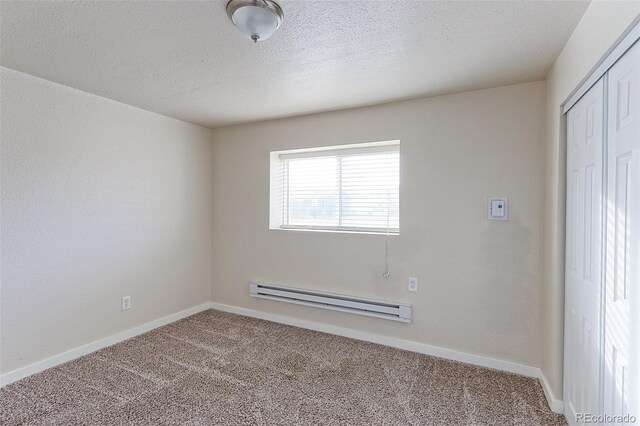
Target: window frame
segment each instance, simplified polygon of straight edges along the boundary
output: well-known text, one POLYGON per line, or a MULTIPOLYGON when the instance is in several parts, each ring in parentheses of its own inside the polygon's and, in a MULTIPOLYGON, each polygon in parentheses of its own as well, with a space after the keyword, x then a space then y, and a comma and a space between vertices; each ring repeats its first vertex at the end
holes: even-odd
MULTIPOLYGON (((364 143, 275 151, 270 152, 270 190, 269 229, 274 230, 310 232, 387 235, 396 236, 400 234, 400 207, 401 203, 400 196, 401 158, 398 159, 398 228, 360 227, 337 225, 295 225, 283 224, 286 207, 286 203, 282 187, 283 183, 282 166, 283 160, 300 158, 323 157, 343 157, 353 155, 381 152, 397 151, 400 156, 400 140, 390 140, 378 142, 364 143)), ((342 210, 338 208, 338 220, 341 221, 342 210)), ((340 189, 338 195, 339 203, 342 199, 342 190, 340 189)))

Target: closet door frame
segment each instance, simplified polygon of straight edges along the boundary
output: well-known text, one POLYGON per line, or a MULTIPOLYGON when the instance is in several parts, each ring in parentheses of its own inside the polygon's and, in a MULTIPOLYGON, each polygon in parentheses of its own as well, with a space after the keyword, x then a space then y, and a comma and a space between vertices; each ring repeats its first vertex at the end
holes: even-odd
POLYGON ((587 73, 587 75, 578 85, 561 105, 563 116, 567 113, 597 81, 605 75, 608 71, 640 38, 640 16, 638 16, 630 26, 603 56, 601 60, 587 73))

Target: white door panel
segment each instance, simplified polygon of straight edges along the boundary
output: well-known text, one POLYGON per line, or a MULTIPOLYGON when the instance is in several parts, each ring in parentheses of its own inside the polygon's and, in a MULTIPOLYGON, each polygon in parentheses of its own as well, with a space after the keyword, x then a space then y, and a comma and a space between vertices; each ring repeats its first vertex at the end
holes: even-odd
POLYGON ((574 105, 567 115, 568 130, 567 149, 567 189, 566 298, 565 343, 565 411, 569 422, 575 425, 576 413, 588 413, 596 415, 600 413, 600 362, 602 279, 603 187, 604 97, 604 82, 600 80, 574 105))
POLYGON ((608 72, 607 191, 607 232, 606 243, 604 347, 604 413, 613 416, 634 415, 640 422, 640 204, 640 44, 636 43, 608 72))

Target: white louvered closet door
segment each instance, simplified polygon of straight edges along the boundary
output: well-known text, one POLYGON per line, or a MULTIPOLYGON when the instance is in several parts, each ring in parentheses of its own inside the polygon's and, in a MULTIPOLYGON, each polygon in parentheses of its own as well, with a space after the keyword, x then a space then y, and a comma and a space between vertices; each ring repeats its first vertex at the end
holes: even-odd
POLYGON ((602 78, 572 107, 567 116, 567 214, 565 342, 565 384, 564 395, 566 418, 574 425, 577 413, 598 414, 600 397, 601 319, 602 265, 603 203, 604 129, 603 124, 604 86, 602 78))
MULTIPOLYGON (((607 226, 606 249, 604 345, 604 413, 613 416, 633 415, 640 424, 640 41, 636 43, 608 72, 607 169, 607 226)), ((614 417, 612 424, 622 424, 625 418, 614 417)))

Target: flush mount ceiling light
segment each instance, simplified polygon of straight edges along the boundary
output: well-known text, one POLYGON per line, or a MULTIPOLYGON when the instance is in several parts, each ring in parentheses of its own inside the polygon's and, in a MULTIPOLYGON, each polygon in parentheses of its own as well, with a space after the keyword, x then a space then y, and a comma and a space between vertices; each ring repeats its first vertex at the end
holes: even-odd
POLYGON ((263 41, 270 37, 281 25, 284 15, 282 9, 275 1, 269 0, 232 0, 227 3, 226 9, 228 16, 241 32, 251 38, 254 42, 263 41))

